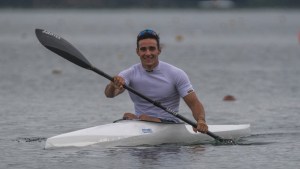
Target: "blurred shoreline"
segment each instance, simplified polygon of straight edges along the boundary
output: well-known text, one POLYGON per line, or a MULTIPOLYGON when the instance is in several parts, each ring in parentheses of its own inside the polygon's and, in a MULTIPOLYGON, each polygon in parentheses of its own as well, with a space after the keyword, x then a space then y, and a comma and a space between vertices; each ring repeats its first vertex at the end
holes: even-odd
POLYGON ((273 1, 265 0, 256 1, 250 0, 192 0, 184 0, 186 1, 178 0, 142 0, 144 1, 136 0, 124 0, 120 1, 116 0, 84 0, 86 1, 78 0, 42 0, 30 0, 14 1, 0 0, 0 9, 7 8, 24 8, 33 9, 37 8, 46 9, 55 9, 59 8, 64 9, 186 9, 196 9, 200 10, 213 9, 241 9, 248 8, 252 9, 259 8, 275 8, 286 9, 292 8, 296 9, 300 8, 300 1, 296 0, 283 1, 281 0, 271 0, 273 1))

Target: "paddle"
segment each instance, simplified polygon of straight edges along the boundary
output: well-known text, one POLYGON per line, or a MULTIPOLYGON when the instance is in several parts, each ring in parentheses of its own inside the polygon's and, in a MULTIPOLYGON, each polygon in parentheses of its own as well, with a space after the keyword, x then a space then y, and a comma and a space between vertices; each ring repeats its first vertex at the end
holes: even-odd
MULTIPOLYGON (((40 29, 36 29, 35 32, 38 39, 42 45, 51 51, 66 59, 75 64, 83 68, 93 71, 98 74, 106 78, 112 82, 114 78, 93 66, 92 65, 74 46, 67 41, 65 40, 61 37, 48 31, 40 29)), ((154 105, 175 116, 185 122, 189 124, 195 128, 198 127, 196 123, 173 111, 168 108, 165 107, 158 102, 154 101, 147 97, 136 91, 132 88, 126 85, 122 86, 129 91, 142 98, 146 100, 154 105)), ((220 143, 229 144, 235 144, 234 140, 230 139, 225 139, 212 133, 213 132, 208 131, 206 134, 210 136, 220 143)))

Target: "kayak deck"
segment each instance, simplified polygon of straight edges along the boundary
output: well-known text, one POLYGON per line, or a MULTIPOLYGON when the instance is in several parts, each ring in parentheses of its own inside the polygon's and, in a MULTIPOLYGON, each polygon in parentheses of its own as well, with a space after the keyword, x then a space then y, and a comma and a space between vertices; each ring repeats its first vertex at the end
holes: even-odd
MULTIPOLYGON (((82 147, 96 144, 102 147, 129 146, 148 145, 173 144, 199 144, 213 141, 213 138, 205 134, 194 132, 192 126, 183 123, 175 124, 170 124, 150 122, 131 120, 126 120, 113 123, 97 126, 55 136, 47 139, 46 142, 45 148, 68 147, 82 147)), ((208 125, 209 130, 217 135, 227 139, 236 139, 250 135, 250 124, 243 124, 241 125, 208 125)))

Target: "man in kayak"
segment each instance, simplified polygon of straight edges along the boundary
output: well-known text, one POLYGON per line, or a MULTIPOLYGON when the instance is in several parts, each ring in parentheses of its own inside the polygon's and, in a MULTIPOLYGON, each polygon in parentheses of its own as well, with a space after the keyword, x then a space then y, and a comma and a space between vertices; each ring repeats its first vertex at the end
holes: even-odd
MULTIPOLYGON (((160 40, 159 36, 154 30, 147 29, 140 32, 137 37, 137 45, 136 52, 140 59, 141 63, 136 64, 127 69, 122 71, 117 75, 113 77, 114 81, 108 84, 105 90, 105 94, 108 98, 112 98, 124 92, 123 84, 125 84, 131 87, 135 90, 152 99, 158 102, 162 105, 176 112, 179 110, 180 97, 182 97, 185 102, 191 110, 194 118, 197 122, 197 128, 194 129, 195 133, 197 131, 204 133, 208 132, 208 127, 205 121, 205 112, 202 104, 199 100, 194 90, 186 73, 182 70, 174 66, 162 61, 160 61, 158 57, 161 52, 160 40)), ((123 119, 138 119, 147 121, 162 122, 170 122, 177 123, 181 121, 178 118, 166 112, 160 108, 134 94, 129 92, 130 97, 134 104, 135 114, 129 113, 124 114, 123 119)))

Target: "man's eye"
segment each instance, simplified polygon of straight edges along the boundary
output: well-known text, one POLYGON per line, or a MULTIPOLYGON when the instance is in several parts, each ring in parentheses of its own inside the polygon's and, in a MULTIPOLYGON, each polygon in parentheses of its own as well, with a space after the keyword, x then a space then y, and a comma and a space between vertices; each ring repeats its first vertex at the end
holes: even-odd
POLYGON ((143 47, 139 49, 142 51, 146 51, 148 49, 144 47, 143 47))
POLYGON ((149 47, 150 52, 151 51, 155 51, 156 49, 156 47, 149 47))

